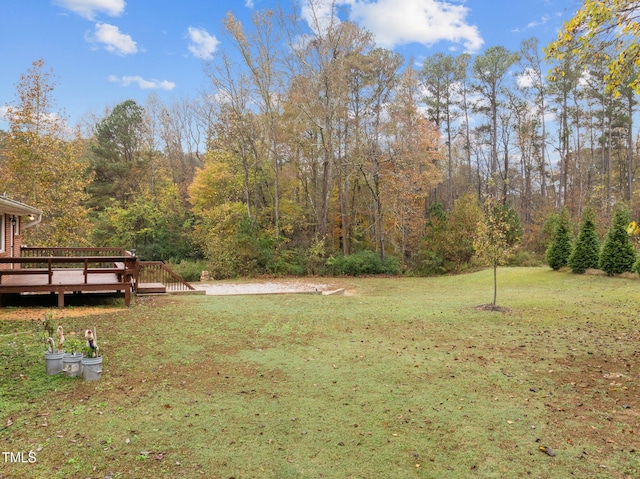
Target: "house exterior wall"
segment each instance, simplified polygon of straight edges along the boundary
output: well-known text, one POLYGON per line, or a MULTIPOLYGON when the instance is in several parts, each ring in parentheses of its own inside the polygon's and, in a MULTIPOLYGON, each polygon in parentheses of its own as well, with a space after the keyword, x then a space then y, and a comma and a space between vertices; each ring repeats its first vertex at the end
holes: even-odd
MULTIPOLYGON (((23 218, 18 216, 16 218, 17 222, 16 229, 15 233, 19 233, 14 236, 14 240, 13 255, 15 257, 21 257, 22 234, 22 228, 23 218)), ((21 265, 16 265, 17 268, 21 265)))
MULTIPOLYGON (((0 257, 10 257, 9 238, 9 214, 0 213, 0 257)), ((7 264, 0 264, 0 269, 7 269, 11 266, 7 264)))
MULTIPOLYGON (((15 230, 12 228, 11 221, 12 215, 5 213, 0 213, 0 258, 19 257, 22 238, 21 234, 13 236, 13 240, 12 242, 11 233, 16 232, 21 233, 22 226, 21 221, 22 220, 19 216, 15 216, 17 223, 15 230)), ((8 264, 0 264, 0 269, 10 269, 12 265, 8 264)), ((21 265, 16 265, 13 267, 18 267, 21 265)))

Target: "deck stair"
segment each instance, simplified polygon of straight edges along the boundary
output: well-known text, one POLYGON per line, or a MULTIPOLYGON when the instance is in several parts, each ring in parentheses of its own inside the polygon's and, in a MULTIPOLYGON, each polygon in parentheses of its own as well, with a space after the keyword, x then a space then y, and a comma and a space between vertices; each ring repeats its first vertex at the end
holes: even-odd
POLYGON ((196 289, 181 277, 174 272, 161 261, 138 261, 138 267, 136 289, 137 294, 187 293, 200 293, 196 289))
POLYGON ((137 294, 160 294, 167 293, 167 287, 162 283, 138 283, 137 288, 137 294))

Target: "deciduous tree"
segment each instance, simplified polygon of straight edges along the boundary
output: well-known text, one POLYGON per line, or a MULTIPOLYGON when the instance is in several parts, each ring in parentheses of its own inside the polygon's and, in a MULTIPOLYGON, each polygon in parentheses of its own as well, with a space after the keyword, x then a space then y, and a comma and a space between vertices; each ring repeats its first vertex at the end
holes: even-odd
POLYGON ((9 107, 6 115, 9 125, 9 131, 3 142, 0 157, 0 182, 2 190, 11 196, 44 211, 43 221, 39 227, 26 230, 24 243, 46 246, 61 246, 86 245, 89 227, 85 205, 87 197, 85 190, 93 177, 87 173, 87 166, 83 159, 83 145, 79 138, 74 138, 63 114, 55 110, 54 96, 55 80, 52 70, 46 70, 44 60, 35 60, 26 73, 22 74, 16 88, 16 102, 9 107))
POLYGON ((484 112, 489 119, 490 145, 489 174, 492 179, 498 170, 498 111, 502 95, 501 88, 505 80, 507 72, 511 66, 519 60, 519 54, 508 50, 500 45, 488 48, 485 53, 477 57, 473 64, 473 72, 476 79, 475 88, 476 92, 482 95, 482 104, 479 109, 484 112))
MULTIPOLYGON (((577 11, 572 19, 564 23, 556 41, 550 44, 547 49, 548 56, 561 60, 566 54, 576 55, 580 63, 587 65, 604 54, 608 67, 608 73, 605 78, 609 91, 619 93, 621 87, 628 86, 640 94, 640 77, 637 73, 630 75, 640 64, 640 46, 638 42, 640 35, 640 11, 636 0, 584 0, 582 7, 577 11), (616 51, 610 56, 603 52, 610 46, 616 51)), ((562 74, 563 70, 557 70, 555 74, 562 74)))
POLYGON ((496 306, 497 294, 497 267, 505 263, 512 254, 520 238, 521 232, 518 231, 518 225, 513 219, 518 217, 511 208, 498 202, 493 198, 489 197, 484 201, 483 212, 477 225, 473 246, 479 259, 493 268, 494 290, 492 305, 496 306))

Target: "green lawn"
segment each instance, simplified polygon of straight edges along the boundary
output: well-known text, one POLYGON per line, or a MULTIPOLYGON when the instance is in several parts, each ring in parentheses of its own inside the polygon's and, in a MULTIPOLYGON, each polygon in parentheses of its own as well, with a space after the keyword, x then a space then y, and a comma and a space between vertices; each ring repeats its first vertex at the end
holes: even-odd
MULTIPOLYGON (((373 278, 340 280, 348 296, 288 295, 258 296, 175 296, 140 300, 131 308, 106 309, 91 316, 73 308, 54 314, 67 331, 96 326, 104 358, 103 379, 93 382, 44 375, 42 335, 34 321, 5 319, 17 311, 0 309, 0 452, 35 452, 36 463, 0 462, 0 478, 279 478, 640 478, 640 342, 638 303, 640 280, 576 275, 542 268, 503 268, 498 271, 498 303, 511 309, 508 313, 480 311, 475 308, 492 300, 492 271, 442 278, 373 278), (553 449, 555 457, 540 450, 541 446, 553 449)), ((44 312, 32 309, 23 313, 31 318, 44 312)))

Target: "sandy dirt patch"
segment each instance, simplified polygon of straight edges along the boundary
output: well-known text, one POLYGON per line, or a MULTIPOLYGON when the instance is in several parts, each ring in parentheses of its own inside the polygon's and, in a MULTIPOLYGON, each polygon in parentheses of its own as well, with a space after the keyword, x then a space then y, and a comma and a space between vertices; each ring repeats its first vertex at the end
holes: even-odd
POLYGON ((207 295, 236 295, 294 293, 325 294, 340 288, 337 286, 319 282, 297 281, 256 281, 239 283, 227 282, 203 283, 191 283, 198 290, 204 290, 207 295))

